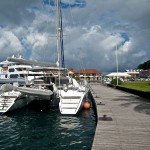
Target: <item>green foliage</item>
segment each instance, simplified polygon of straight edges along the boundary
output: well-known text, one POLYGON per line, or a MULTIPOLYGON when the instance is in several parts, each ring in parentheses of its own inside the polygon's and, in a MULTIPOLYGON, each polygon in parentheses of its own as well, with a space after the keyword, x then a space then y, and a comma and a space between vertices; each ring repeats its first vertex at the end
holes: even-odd
POLYGON ((80 80, 79 76, 74 76, 73 79, 74 77, 77 81, 80 80))
POLYGON ((150 69, 150 60, 147 61, 142 64, 139 64, 139 67, 138 65, 137 69, 141 69, 145 70, 150 69))
POLYGON ((132 82, 123 82, 121 86, 132 89, 143 91, 150 92, 150 81, 134 81, 132 82))
MULTIPOLYGON (((111 84, 116 85, 117 85, 117 79, 113 79, 111 82, 111 84)), ((119 78, 118 80, 118 85, 121 85, 122 83, 122 82, 119 78)))

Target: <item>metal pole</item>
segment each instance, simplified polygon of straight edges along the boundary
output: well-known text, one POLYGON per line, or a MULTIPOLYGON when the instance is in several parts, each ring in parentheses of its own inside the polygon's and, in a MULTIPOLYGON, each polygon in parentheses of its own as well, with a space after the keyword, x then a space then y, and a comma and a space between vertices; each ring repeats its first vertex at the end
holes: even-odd
MULTIPOLYGON (((59 69, 60 68, 61 66, 61 62, 59 61, 61 61, 60 56, 60 37, 61 39, 60 34, 61 30, 60 23, 60 2, 62 1, 58 0, 56 2, 56 20, 57 34, 57 51, 58 59, 57 57, 58 61, 57 59, 58 65, 59 69)), ((59 88, 60 86, 60 69, 59 70, 58 72, 59 84, 59 88)), ((60 89, 59 91, 59 97, 60 95, 60 89)))
POLYGON ((61 65, 60 60, 60 21, 59 23, 60 19, 60 0, 57 0, 56 3, 56 22, 57 36, 57 61, 60 68, 60 63, 61 65))
POLYGON ((116 64, 117 76, 117 86, 118 84, 118 56, 117 47, 117 43, 116 45, 116 64))

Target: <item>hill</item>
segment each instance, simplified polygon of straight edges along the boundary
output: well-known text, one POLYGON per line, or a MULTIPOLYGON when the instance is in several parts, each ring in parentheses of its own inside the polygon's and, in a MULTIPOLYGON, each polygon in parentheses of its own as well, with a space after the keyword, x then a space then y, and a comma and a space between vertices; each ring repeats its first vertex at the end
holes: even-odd
POLYGON ((138 65, 137 69, 141 69, 145 70, 150 69, 150 60, 147 61, 142 64, 139 64, 139 67, 138 65))

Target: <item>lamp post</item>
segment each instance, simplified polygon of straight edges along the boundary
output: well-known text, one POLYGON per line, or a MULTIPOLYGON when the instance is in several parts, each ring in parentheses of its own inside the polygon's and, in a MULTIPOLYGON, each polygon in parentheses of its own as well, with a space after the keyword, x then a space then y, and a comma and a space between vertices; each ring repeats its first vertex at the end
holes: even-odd
POLYGON ((117 77, 117 87, 118 85, 118 56, 117 47, 117 43, 116 45, 116 65, 117 77))

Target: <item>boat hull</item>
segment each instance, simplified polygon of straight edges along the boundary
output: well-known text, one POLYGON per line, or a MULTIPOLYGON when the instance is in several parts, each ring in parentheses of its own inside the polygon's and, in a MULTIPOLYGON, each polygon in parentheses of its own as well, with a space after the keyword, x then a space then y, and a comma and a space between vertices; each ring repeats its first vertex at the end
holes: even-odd
POLYGON ((62 90, 60 93, 61 93, 59 107, 61 115, 62 114, 75 115, 79 113, 83 108, 84 102, 87 101, 88 97, 89 90, 83 91, 74 90, 70 90, 66 91, 66 92, 62 90))
POLYGON ((14 102, 12 105, 7 111, 8 112, 22 108, 28 105, 32 102, 32 98, 31 100, 28 96, 20 96, 22 97, 18 97, 14 102))
POLYGON ((28 95, 29 99, 32 101, 42 101, 40 102, 44 101, 48 101, 49 108, 50 107, 58 107, 59 105, 60 98, 56 95, 54 94, 49 96, 45 95, 28 95))
POLYGON ((32 100, 28 97, 24 95, 23 96, 20 92, 14 91, 8 91, 10 92, 5 92, 0 95, 0 113, 2 114, 7 113, 14 110, 19 109, 26 106, 30 103, 31 103, 32 100))

